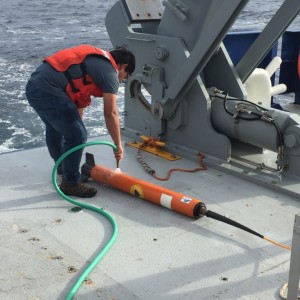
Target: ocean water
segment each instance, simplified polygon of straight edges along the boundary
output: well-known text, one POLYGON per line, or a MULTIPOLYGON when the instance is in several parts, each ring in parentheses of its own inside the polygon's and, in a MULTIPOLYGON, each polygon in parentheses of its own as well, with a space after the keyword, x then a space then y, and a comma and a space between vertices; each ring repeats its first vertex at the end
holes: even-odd
MULTIPOLYGON (((58 50, 84 43, 89 43, 107 50, 112 47, 105 25, 105 15, 116 1, 112 0, 103 1, 97 0, 72 0, 72 2, 64 0, 31 0, 27 1, 21 0, 12 0, 8 1, 0 0, 1 7, 0 14, 0 153, 32 148, 45 145, 44 136, 44 125, 28 103, 25 96, 24 90, 26 83, 32 72, 41 62, 44 57, 58 50)), ((250 0, 248 4, 232 28, 233 31, 241 31, 262 30, 267 23, 283 2, 283 0, 250 0)), ((84 121, 90 137, 94 137, 107 133, 103 116, 101 100, 95 100, 85 112, 84 121)), ((121 120, 121 126, 123 121, 121 115, 124 108, 123 102, 124 98, 124 87, 120 86, 118 105, 121 120)), ((291 29, 300 29, 299 15, 291 26, 291 29)))

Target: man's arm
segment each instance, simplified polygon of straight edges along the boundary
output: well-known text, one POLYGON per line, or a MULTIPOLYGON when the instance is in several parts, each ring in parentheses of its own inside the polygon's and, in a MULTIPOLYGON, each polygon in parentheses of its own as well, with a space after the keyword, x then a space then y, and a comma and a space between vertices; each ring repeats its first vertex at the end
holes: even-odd
POLYGON ((77 109, 79 114, 82 120, 83 116, 83 108, 79 108, 77 109))
POLYGON ((103 93, 104 111, 104 115, 107 128, 112 138, 113 141, 119 150, 115 151, 115 156, 117 160, 121 160, 123 157, 123 150, 121 142, 120 124, 119 119, 117 107, 117 96, 116 94, 108 93, 103 93))

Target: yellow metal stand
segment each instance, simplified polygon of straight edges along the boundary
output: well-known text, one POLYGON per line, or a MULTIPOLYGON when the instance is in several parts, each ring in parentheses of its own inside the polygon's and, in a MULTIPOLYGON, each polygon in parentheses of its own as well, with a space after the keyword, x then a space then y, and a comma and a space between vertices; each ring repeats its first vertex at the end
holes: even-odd
POLYGON ((160 149, 160 147, 163 147, 167 144, 165 143, 157 140, 153 138, 151 138, 143 135, 139 137, 144 141, 142 142, 136 142, 138 141, 126 143, 128 145, 136 148, 153 154, 168 160, 172 161, 181 159, 181 157, 176 155, 160 149))

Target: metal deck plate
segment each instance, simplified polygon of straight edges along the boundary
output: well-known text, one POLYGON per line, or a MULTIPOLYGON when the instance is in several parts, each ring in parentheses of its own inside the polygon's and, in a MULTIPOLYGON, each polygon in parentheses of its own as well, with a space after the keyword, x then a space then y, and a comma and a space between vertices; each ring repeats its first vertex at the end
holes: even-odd
MULTIPOLYGON (((116 242, 89 276, 89 280, 79 288, 74 298, 83 299, 118 299, 127 300, 140 299, 147 300, 160 299, 164 300, 223 299, 280 299, 279 290, 288 279, 290 252, 240 230, 205 217, 195 220, 143 200, 95 183, 90 183, 98 189, 97 197, 80 201, 103 208, 117 220, 119 231, 116 242)), ((107 242, 112 232, 111 225, 104 217, 85 209, 79 213, 71 213, 70 209, 74 206, 61 198, 55 191, 51 182, 52 161, 45 147, 0 155, 1 175, 0 218, 0 253, 2 258, 0 264, 0 298, 4 300, 43 299, 64 299, 83 270, 107 242)), ((136 161, 136 148, 125 147, 125 156, 119 165, 122 171, 133 176, 197 198, 205 203, 207 208, 224 215, 284 244, 291 245, 294 217, 300 210, 299 199, 255 184, 242 178, 208 167, 207 171, 195 173, 174 173, 168 181, 159 182, 146 173, 136 161)), ((145 152, 145 158, 159 173, 171 168, 193 168, 197 162, 183 158, 176 161, 169 161, 145 152)), ((96 163, 114 169, 116 165, 112 150, 108 147, 93 147, 85 149, 95 155, 96 163)), ((102 140, 109 140, 106 135, 102 140)))

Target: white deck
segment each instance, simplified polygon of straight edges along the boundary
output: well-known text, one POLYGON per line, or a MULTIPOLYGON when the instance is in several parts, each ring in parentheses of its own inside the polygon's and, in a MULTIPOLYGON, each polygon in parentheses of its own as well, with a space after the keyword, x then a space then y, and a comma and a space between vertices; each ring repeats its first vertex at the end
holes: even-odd
MULTIPOLYGON (((96 197, 82 201, 98 207, 102 207, 117 220, 119 232, 116 242, 89 276, 91 282, 80 287, 73 299, 114 299, 127 300, 140 299, 145 300, 204 299, 279 299, 279 289, 288 279, 290 252, 233 227, 205 217, 197 221, 148 202, 98 184, 92 183, 99 189, 96 197)), ((45 147, 31 150, 0 155, 1 176, 0 231, 0 300, 64 299, 83 270, 102 248, 111 235, 112 229, 110 224, 103 216, 87 210, 75 214, 68 211, 73 205, 61 198, 54 190, 51 180, 52 162, 45 147), (80 270, 76 273, 67 273, 70 265, 80 270)), ((197 173, 176 173, 166 182, 157 181, 144 171, 135 159, 136 149, 125 146, 125 157, 120 166, 123 172, 199 199, 205 203, 208 209, 227 216, 274 240, 291 246, 294 217, 300 210, 300 201, 296 199, 211 168, 197 173)), ((144 152, 145 160, 162 176, 172 167, 194 168, 198 163, 184 159, 172 163, 144 152)), ((96 163, 115 169, 115 161, 110 146, 92 146, 87 150, 95 155, 96 163)))

